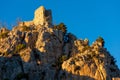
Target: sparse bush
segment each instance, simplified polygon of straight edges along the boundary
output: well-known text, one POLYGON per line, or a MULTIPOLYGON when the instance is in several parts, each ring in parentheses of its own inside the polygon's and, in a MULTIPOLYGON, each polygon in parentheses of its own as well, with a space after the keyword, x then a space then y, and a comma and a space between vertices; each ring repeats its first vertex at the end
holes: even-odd
POLYGON ((22 25, 22 30, 25 31, 29 31, 30 29, 30 27, 27 27, 25 24, 23 27, 22 25))
POLYGON ((67 32, 67 28, 65 24, 64 23, 60 23, 60 24, 53 27, 53 29, 61 30, 64 34, 67 32))
POLYGON ((103 38, 101 37, 97 37, 99 38, 95 40, 98 42, 101 42, 102 44, 102 46, 104 46, 104 42, 105 43, 103 38))
POLYGON ((63 63, 67 58, 67 56, 65 55, 63 55, 58 59, 60 63, 63 63))
POLYGON ((26 45, 24 44, 18 44, 15 49, 14 53, 18 52, 26 47, 26 45))
POLYGON ((80 70, 80 66, 75 65, 74 71, 80 70))
POLYGON ((91 47, 87 45, 87 46, 84 47, 82 51, 83 52, 87 50, 90 50, 91 48, 91 47))
POLYGON ((0 39, 3 38, 9 37, 8 36, 8 32, 5 32, 0 34, 0 39))
POLYGON ((93 51, 90 55, 92 56, 90 57, 97 57, 97 54, 94 52, 93 51))
POLYGON ((86 57, 85 55, 85 60, 87 61, 91 61, 93 58, 89 53, 86 57))

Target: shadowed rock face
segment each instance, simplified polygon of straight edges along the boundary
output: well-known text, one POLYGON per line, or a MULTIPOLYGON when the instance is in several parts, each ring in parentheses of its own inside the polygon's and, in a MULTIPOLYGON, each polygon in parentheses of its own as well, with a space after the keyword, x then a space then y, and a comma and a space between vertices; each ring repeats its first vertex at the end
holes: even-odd
POLYGON ((0 80, 52 80, 119 80, 120 78, 120 71, 115 63, 114 59, 103 45, 104 45, 104 41, 102 38, 98 38, 92 45, 89 45, 89 40, 87 39, 84 40, 78 39, 73 34, 69 33, 64 33, 62 29, 58 29, 51 25, 52 23, 51 11, 46 9, 42 6, 35 11, 35 16, 33 20, 34 21, 26 22, 21 22, 23 23, 16 26, 10 31, 5 28, 0 29, 0 80))

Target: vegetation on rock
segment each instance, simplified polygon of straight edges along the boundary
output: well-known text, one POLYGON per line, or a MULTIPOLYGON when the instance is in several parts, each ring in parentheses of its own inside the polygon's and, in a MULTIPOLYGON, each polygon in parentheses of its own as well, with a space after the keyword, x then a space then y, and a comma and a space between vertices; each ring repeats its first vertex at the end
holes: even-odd
POLYGON ((0 39, 3 38, 9 37, 8 36, 8 32, 4 32, 6 33, 1 33, 0 35, 0 39))
POLYGON ((19 52, 27 46, 24 44, 18 44, 15 49, 14 52, 15 53, 19 52))
POLYGON ((55 29, 60 30, 65 34, 67 32, 67 28, 65 24, 64 23, 60 23, 60 24, 54 26, 53 29, 57 30, 55 29))
POLYGON ((97 37, 99 38, 95 40, 98 42, 101 42, 103 47, 105 43, 105 42, 103 38, 101 37, 97 37))
POLYGON ((0 29, 0 39, 2 39, 8 37, 9 30, 6 28, 4 27, 0 29))
POLYGON ((30 31, 30 27, 29 27, 25 25, 24 26, 20 26, 22 27, 22 31, 30 31))

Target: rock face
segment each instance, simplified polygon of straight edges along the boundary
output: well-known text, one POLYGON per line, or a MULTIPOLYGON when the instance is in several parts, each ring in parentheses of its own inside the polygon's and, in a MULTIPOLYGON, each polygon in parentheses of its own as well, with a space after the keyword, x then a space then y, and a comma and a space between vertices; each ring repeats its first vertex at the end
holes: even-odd
POLYGON ((65 32, 67 28, 63 25, 59 25, 55 26, 52 24, 52 20, 51 11, 46 9, 42 6, 35 11, 35 16, 33 20, 33 21, 26 22, 22 22, 18 25, 14 27, 11 31, 6 29, 7 28, 1 28, 0 31, 0 80, 119 80, 120 78, 120 71, 115 63, 114 57, 110 55, 110 54, 104 46, 104 42, 103 38, 99 37, 92 45, 89 45, 89 40, 87 39, 84 40, 78 39, 73 34, 65 32))

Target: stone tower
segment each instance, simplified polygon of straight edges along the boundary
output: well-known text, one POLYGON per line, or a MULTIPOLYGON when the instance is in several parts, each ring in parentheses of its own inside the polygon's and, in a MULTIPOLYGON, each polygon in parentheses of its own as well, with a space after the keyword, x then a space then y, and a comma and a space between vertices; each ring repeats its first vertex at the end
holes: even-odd
POLYGON ((43 7, 45 6, 41 6, 35 11, 34 16, 34 17, 33 21, 35 25, 40 25, 38 24, 42 25, 47 24, 52 24, 52 17, 51 10, 47 10, 43 7))
POLYGON ((52 24, 52 14, 51 10, 47 10, 43 7, 45 6, 40 6, 39 8, 35 10, 34 15, 34 19, 31 21, 27 21, 21 22, 20 21, 19 26, 23 26, 24 25, 29 26, 34 24, 35 25, 43 25, 47 26, 52 24))

